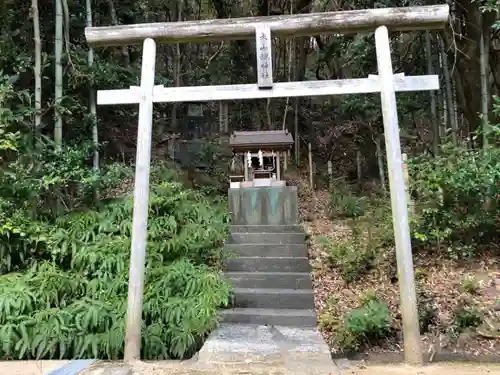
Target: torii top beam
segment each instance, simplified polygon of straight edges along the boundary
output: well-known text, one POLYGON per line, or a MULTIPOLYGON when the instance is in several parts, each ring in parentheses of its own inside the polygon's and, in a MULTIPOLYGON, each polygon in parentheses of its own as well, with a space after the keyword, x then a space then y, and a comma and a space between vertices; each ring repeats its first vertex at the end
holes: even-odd
POLYGON ((363 32, 370 32, 383 25, 392 31, 405 31, 427 29, 443 29, 448 22, 449 12, 449 5, 438 5, 392 8, 384 8, 318 13, 225 19, 220 19, 159 23, 150 23, 113 26, 88 27, 84 30, 87 41, 91 46, 111 46, 141 44, 147 38, 152 38, 161 43, 171 43, 204 42, 218 40, 232 40, 255 39, 255 28, 262 24, 268 27, 274 35, 287 36, 307 36, 321 34, 331 34, 335 33, 348 34, 363 32))

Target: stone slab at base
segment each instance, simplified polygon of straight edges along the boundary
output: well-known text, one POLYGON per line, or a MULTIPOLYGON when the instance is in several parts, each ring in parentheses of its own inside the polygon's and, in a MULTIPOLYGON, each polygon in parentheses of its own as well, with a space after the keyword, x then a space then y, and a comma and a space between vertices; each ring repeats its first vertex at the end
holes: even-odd
POLYGON ((118 364, 110 362, 101 362, 96 366, 78 373, 78 375, 135 375, 131 365, 125 364, 118 364))
POLYGON ((320 372, 330 374, 339 374, 338 368, 332 360, 330 351, 319 332, 316 328, 298 328, 275 326, 232 324, 223 324, 211 334, 199 352, 198 363, 209 365, 240 363, 247 363, 266 364, 285 367, 291 370, 302 368, 309 371, 303 373, 314 373, 316 369, 320 372))
POLYGON ((97 360, 92 359, 88 360, 71 360, 66 364, 56 369, 49 373, 49 375, 76 375, 85 369, 97 362, 97 360))

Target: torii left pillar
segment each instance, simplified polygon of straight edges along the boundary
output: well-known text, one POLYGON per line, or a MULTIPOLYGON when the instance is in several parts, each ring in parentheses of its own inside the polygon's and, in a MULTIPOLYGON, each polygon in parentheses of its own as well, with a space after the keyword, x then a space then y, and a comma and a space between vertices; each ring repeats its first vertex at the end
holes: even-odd
POLYGON ((147 236, 147 229, 149 205, 149 190, 153 105, 153 97, 155 73, 156 45, 153 39, 147 38, 143 44, 143 50, 140 88, 130 88, 130 96, 136 96, 139 89, 140 94, 139 103, 139 114, 137 140, 134 194, 133 218, 128 290, 128 302, 124 357, 125 361, 140 360, 143 297, 147 236))

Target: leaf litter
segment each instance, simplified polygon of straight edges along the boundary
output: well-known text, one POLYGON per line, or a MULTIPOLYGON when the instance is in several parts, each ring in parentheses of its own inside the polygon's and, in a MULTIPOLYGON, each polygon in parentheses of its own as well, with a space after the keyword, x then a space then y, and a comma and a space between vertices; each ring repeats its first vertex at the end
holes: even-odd
MULTIPOLYGON (((492 256, 487 256, 466 264, 460 264, 443 255, 426 253, 414 256, 414 267, 416 278, 423 275, 425 282, 421 284, 436 310, 440 329, 436 327, 429 332, 421 335, 422 351, 435 353, 443 350, 468 356, 500 356, 500 336, 487 337, 476 332, 467 332, 459 335, 458 340, 452 340, 446 330, 451 324, 455 310, 463 300, 469 300, 482 311, 494 316, 494 320, 490 320, 490 329, 498 329, 500 292, 500 269, 499 260, 492 256), (478 279, 478 291, 471 294, 464 290, 463 281, 469 278, 478 279)), ((351 235, 351 228, 347 219, 330 219, 327 212, 329 192, 324 189, 315 191, 309 186, 307 173, 297 174, 287 178, 291 185, 297 186, 299 198, 299 212, 309 239, 309 256, 313 271, 313 284, 316 310, 319 316, 334 297, 340 320, 351 309, 359 307, 359 297, 371 290, 382 300, 387 303, 393 318, 393 324, 396 334, 379 346, 366 348, 364 353, 402 352, 401 313, 399 305, 399 295, 398 284, 393 275, 387 271, 389 267, 378 267, 354 282, 346 283, 342 278, 340 270, 329 266, 327 256, 319 239, 326 238, 330 241, 346 241, 351 235)), ((322 334, 327 342, 331 343, 332 333, 321 328, 322 334)), ((333 353, 339 352, 339 348, 331 347, 333 353)), ((389 264, 394 259, 385 259, 389 264)))

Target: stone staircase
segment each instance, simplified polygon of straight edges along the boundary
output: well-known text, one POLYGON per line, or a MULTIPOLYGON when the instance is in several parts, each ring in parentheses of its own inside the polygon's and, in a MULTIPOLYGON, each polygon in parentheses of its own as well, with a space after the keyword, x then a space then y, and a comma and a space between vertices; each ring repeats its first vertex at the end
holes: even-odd
POLYGON ((274 326, 315 327, 317 322, 314 307, 314 302, 305 235, 300 225, 233 225, 225 247, 230 256, 226 264, 225 275, 232 282, 234 292, 232 308, 222 310, 224 323, 269 325, 274 326))
POLYGON ((232 308, 221 310, 224 322, 208 337, 198 355, 198 366, 211 366, 218 363, 225 366, 244 363, 262 364, 266 366, 283 369, 284 373, 317 374, 339 374, 332 362, 330 351, 317 328, 311 277, 305 235, 299 221, 297 189, 292 186, 279 187, 239 188, 229 189, 229 206, 232 224, 229 237, 225 245, 229 258, 226 264, 225 274, 233 286, 232 308))

